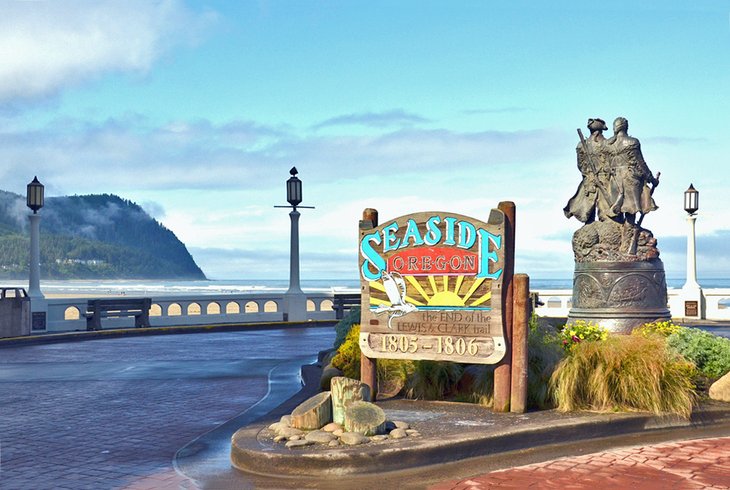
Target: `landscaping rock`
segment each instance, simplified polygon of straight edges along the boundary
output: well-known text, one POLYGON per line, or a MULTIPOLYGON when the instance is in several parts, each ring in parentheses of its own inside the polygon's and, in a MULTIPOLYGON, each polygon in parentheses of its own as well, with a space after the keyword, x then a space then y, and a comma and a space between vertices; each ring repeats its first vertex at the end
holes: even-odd
POLYGON ((730 371, 722 377, 716 381, 710 386, 709 393, 709 397, 714 400, 722 401, 726 402, 730 402, 730 371))
POLYGON ((389 437, 395 439, 400 439, 404 438, 408 436, 405 429, 397 428, 396 428, 389 433, 389 437))
POLYGON ((314 431, 307 433, 304 438, 305 440, 320 444, 327 444, 334 440, 336 440, 336 436, 332 435, 331 433, 320 430, 314 430, 314 431))
POLYGON ((375 404, 364 401, 354 401, 349 404, 345 411, 345 420, 344 427, 347 432, 358 432, 366 436, 381 434, 385 431, 385 414, 383 410, 375 404))
POLYGON ((287 438, 283 436, 277 436, 272 440, 276 443, 278 443, 287 440, 287 438))
POLYGON ((280 420, 280 423, 285 425, 289 427, 291 427, 291 415, 283 415, 280 420))
POLYGON ((319 429, 331 421, 332 419, 331 397, 330 392, 322 392, 308 399, 295 408, 291 415, 291 425, 295 428, 308 430, 319 429))
POLYGON ((388 439, 390 437, 387 435, 382 434, 380 435, 376 435, 371 437, 371 440, 375 442, 380 442, 388 439))
POLYGON ((345 416, 345 410, 350 403, 363 400, 368 401, 370 398, 370 387, 357 380, 340 376, 331 378, 332 410, 332 419, 335 423, 344 424, 345 416))
POLYGON ((327 424, 323 427, 322 428, 323 431, 330 432, 334 432, 337 430, 341 430, 343 429, 341 425, 337 423, 333 422, 332 422, 328 424, 327 424))
POLYGON ((359 433, 345 432, 340 437, 341 442, 347 445, 358 445, 363 444, 369 442, 369 438, 359 433))
POLYGON ((407 435, 411 435, 418 432, 417 430, 413 429, 406 428, 405 430, 407 435))
POLYGON ((338 429, 334 431, 333 430, 332 434, 337 437, 340 437, 344 432, 344 430, 342 429, 338 429))
POLYGON ((304 439, 300 439, 302 440, 289 440, 285 445, 286 447, 291 449, 309 446, 314 444, 314 442, 308 441, 304 439))
POLYGON ((328 446, 331 447, 337 447, 340 445, 340 441, 338 439, 334 439, 328 443, 328 446))
POLYGON ((289 425, 282 424, 281 422, 276 422, 271 424, 268 428, 274 432, 277 433, 286 428, 289 428, 289 425))
POLYGON ((302 440, 303 438, 303 436, 299 435, 293 435, 289 437, 290 442, 291 441, 295 441, 302 440))
POLYGON ((402 421, 393 421, 395 428, 400 428, 405 429, 407 430, 411 428, 409 423, 402 421))
POLYGON ((342 377, 344 373, 340 369, 336 368, 329 363, 323 370, 321 375, 320 382, 320 388, 323 390, 331 390, 331 382, 332 378, 337 377, 342 377))
POLYGON ((282 436, 287 438, 291 438, 297 436, 301 436, 304 434, 301 430, 294 428, 288 427, 284 427, 277 431, 277 435, 282 436))

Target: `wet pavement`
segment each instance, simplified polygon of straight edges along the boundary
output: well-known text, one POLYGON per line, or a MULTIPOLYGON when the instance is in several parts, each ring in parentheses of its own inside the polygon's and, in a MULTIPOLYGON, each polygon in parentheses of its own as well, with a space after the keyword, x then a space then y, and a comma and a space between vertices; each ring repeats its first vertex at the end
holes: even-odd
POLYGON ((7 490, 149 488, 196 488, 195 483, 172 466, 177 451, 195 439, 256 406, 263 414, 300 389, 299 366, 315 361, 317 351, 331 346, 334 336, 333 328, 285 329, 90 340, 81 342, 17 346, 0 348, 0 489, 7 490), (269 386, 269 374, 278 368, 280 383, 269 386))
POLYGON ((363 454, 370 474, 320 478, 295 475, 281 479, 241 473, 230 466, 230 437, 238 428, 252 424, 256 428, 288 411, 316 390, 319 372, 311 367, 303 372, 308 385, 300 394, 299 366, 313 362, 318 351, 330 347, 335 335, 331 327, 321 327, 105 339, 70 343, 29 345, 0 348, 0 489, 123 489, 362 488, 593 488, 730 488, 730 407, 724 405, 686 424, 650 420, 646 415, 616 414, 607 415, 537 412, 530 414, 495 414, 473 405, 393 400, 384 407, 391 418, 411 419, 424 435, 411 443, 423 452, 391 452, 392 459, 412 460, 415 466, 408 470, 383 458, 383 465, 374 464, 379 449, 372 443, 363 454), (486 451, 478 444, 480 433, 501 437, 487 442, 492 449, 486 451), (388 464, 396 470, 382 474, 388 464), (525 432, 533 423, 537 432, 525 432))

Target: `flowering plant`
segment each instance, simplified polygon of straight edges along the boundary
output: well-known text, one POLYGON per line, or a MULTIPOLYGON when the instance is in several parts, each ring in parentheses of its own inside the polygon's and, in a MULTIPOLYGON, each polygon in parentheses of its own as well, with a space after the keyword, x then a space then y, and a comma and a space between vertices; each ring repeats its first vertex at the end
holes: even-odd
POLYGON ((576 345, 585 341, 602 341, 606 339, 608 335, 608 331, 604 328, 598 325, 582 320, 577 320, 574 322, 564 326, 560 333, 560 339, 564 348, 569 351, 576 345))
POLYGON ((658 321, 656 322, 646 323, 633 331, 634 334, 640 334, 646 337, 653 335, 659 335, 665 337, 678 333, 683 328, 680 326, 675 324, 671 321, 658 321))

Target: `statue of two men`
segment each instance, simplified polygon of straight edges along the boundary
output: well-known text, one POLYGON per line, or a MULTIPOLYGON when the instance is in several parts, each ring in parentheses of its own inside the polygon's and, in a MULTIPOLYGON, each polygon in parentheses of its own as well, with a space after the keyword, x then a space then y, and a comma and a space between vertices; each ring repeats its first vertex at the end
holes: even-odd
POLYGON ((585 139, 580 131, 581 140, 576 149, 578 167, 583 177, 577 190, 564 209, 565 216, 569 218, 573 216, 585 224, 590 224, 596 220, 605 221, 609 220, 630 225, 636 224, 636 216, 639 212, 643 215, 658 208, 652 197, 653 188, 657 186, 659 181, 650 171, 643 157, 639 140, 628 135, 628 121, 622 117, 617 117, 613 124, 614 136, 608 139, 603 136, 602 132, 608 129, 602 119, 589 119, 587 126, 591 134, 585 139))

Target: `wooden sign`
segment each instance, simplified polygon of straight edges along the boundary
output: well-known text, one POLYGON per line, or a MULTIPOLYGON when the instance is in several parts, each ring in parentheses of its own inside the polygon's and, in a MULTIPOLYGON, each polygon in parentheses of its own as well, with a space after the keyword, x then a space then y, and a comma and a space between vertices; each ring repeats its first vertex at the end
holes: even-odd
POLYGON ((400 217, 373 228, 360 228, 360 267, 362 302, 360 345, 362 353, 370 358, 450 360, 455 362, 490 364, 500 362, 506 350, 502 318, 502 282, 505 252, 504 233, 505 218, 501 210, 493 209, 487 222, 448 212, 423 212, 400 217))
POLYGON ((698 301, 685 301, 685 317, 695 317, 699 316, 699 305, 698 301))

